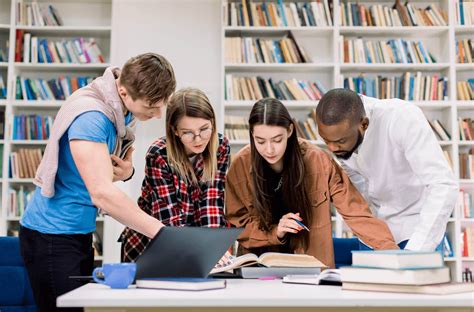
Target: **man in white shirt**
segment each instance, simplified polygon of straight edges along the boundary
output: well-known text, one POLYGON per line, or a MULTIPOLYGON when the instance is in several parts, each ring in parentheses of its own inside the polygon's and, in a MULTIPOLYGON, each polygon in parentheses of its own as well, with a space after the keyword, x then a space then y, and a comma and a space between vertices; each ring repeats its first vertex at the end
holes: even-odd
POLYGON ((423 113, 418 107, 411 103, 398 99, 380 100, 360 95, 348 89, 333 89, 325 94, 318 104, 316 112, 319 134, 347 172, 352 182, 368 201, 374 215, 386 222, 400 248, 412 250, 435 250, 442 240, 445 233, 448 220, 454 208, 457 197, 459 186, 423 113))

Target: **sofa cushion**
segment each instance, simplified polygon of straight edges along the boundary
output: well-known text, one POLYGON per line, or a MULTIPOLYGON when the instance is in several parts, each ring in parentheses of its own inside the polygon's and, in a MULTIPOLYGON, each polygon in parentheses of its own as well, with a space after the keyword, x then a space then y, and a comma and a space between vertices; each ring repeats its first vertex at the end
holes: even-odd
MULTIPOLYGON (((6 281, 0 288, 0 306, 5 305, 21 305, 24 303, 25 287, 25 275, 26 273, 24 267, 14 266, 0 266, 0 281, 6 281)), ((3 312, 3 306, 0 310, 3 312)))
POLYGON ((334 246, 335 264, 336 268, 343 266, 348 266, 352 265, 352 250, 359 250, 359 240, 356 238, 333 238, 334 246))
POLYGON ((37 310, 35 306, 33 305, 29 305, 31 306, 0 306, 0 311, 3 312, 36 312, 37 310))
POLYGON ((20 253, 20 246, 18 237, 0 237, 0 247, 2 251, 0 254, 0 266, 24 266, 24 263, 20 253))

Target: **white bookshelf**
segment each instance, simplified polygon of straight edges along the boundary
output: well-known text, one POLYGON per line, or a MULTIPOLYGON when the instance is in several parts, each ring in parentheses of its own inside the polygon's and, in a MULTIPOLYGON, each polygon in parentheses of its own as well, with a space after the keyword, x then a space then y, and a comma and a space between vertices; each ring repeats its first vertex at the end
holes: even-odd
MULTIPOLYGON (((5 139, 0 141, 3 146, 3 175, 1 180, 2 208, 0 214, 0 235, 7 235, 18 229, 21 216, 8 216, 9 194, 9 189, 16 189, 21 186, 28 190, 34 189, 33 179, 19 179, 9 178, 9 157, 10 153, 20 148, 40 148, 44 150, 48 140, 12 140, 12 116, 18 114, 33 114, 54 116, 65 101, 51 100, 17 100, 15 94, 16 77, 21 76, 29 78, 56 78, 61 75, 66 76, 83 76, 96 77, 101 75, 110 62, 110 54, 112 26, 112 0, 76 0, 62 1, 58 0, 46 1, 41 0, 36 2, 52 4, 59 12, 64 22, 64 26, 32 26, 16 25, 15 12, 17 0, 0 0, 0 47, 5 46, 5 40, 9 40, 8 62, 0 62, 0 74, 5 76, 8 87, 6 100, 0 100, 0 110, 5 110, 5 139), (60 40, 78 37, 95 38, 105 58, 106 63, 89 64, 57 63, 38 64, 19 62, 15 62, 15 46, 17 30, 22 30, 35 36, 53 40, 60 40)), ((104 244, 104 217, 97 217, 97 230, 104 244)), ((95 261, 101 261, 105 258, 103 254, 95 257, 95 261)), ((26 3, 31 1, 22 1, 26 3)))
MULTIPOLYGON (((348 27, 339 25, 340 4, 341 0, 333 0, 333 27, 257 27, 227 26, 224 21, 226 12, 225 5, 229 2, 241 2, 233 0, 221 0, 222 25, 221 30, 222 41, 221 78, 224 83, 226 74, 232 74, 236 76, 260 76, 266 79, 271 78, 278 80, 295 78, 321 82, 327 90, 343 86, 343 77, 353 76, 363 73, 368 76, 380 74, 384 76, 400 75, 407 71, 413 72, 420 71, 424 74, 439 74, 448 78, 448 100, 413 102, 422 109, 428 119, 439 118, 453 137, 451 141, 440 141, 441 148, 448 151, 452 159, 454 173, 459 179, 459 151, 465 150, 474 146, 473 141, 460 141, 458 137, 457 118, 461 116, 474 118, 474 101, 457 101, 455 81, 474 77, 474 64, 456 64, 455 43, 457 38, 474 38, 474 26, 458 26, 455 20, 455 1, 439 0, 433 1, 448 12, 448 26, 398 27, 348 27), (437 59, 437 63, 427 64, 387 64, 343 63, 339 53, 340 36, 351 38, 361 37, 365 40, 379 40, 397 38, 408 40, 421 40, 437 59), (291 30, 299 45, 303 47, 314 63, 294 64, 226 64, 224 38, 234 36, 257 37, 275 37, 282 36, 291 30)), ((474 259, 461 257, 461 229, 467 226, 474 227, 474 222, 460 218, 461 212, 456 210, 448 222, 447 233, 455 252, 454 256, 445 259, 452 271, 453 279, 460 281, 462 269, 466 267, 474 268, 474 259)), ((221 83, 223 87, 221 93, 222 105, 219 129, 224 130, 224 115, 248 116, 255 101, 234 101, 225 98, 225 84, 221 83)), ((317 101, 283 101, 293 116, 300 119, 308 114, 309 110, 317 106, 317 101)), ((336 237, 342 237, 345 226, 340 216, 332 217, 336 237)), ((231 153, 235 153, 249 142, 245 140, 231 140, 231 153)), ((459 180, 461 188, 474 193, 474 180, 459 180)), ((380 0, 357 1, 363 5, 381 4, 392 5, 394 0, 380 0)), ((422 1, 411 1, 418 7, 425 7, 433 2, 422 1)), ((263 2, 256 0, 250 2, 263 2)), ((318 141, 318 145, 323 143, 318 141)))

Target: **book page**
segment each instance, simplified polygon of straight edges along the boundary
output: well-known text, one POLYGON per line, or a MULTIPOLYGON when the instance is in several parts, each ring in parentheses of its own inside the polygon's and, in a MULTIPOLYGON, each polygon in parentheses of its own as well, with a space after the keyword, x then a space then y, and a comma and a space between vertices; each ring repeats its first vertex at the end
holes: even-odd
POLYGON ((268 252, 263 254, 259 257, 258 262, 262 265, 269 267, 310 267, 323 268, 327 266, 314 257, 309 255, 303 254, 292 254, 282 253, 268 252))
POLYGON ((216 266, 210 273, 211 274, 223 272, 239 268, 240 267, 246 266, 258 263, 258 257, 254 254, 250 253, 237 257, 233 257, 235 258, 231 259, 231 263, 225 266, 221 266, 221 267, 216 266))

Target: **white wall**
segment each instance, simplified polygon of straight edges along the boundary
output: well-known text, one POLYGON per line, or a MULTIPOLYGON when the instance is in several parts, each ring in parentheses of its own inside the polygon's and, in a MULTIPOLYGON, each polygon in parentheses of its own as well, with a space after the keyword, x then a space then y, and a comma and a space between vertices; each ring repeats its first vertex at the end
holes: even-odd
MULTIPOLYGON (((117 66, 121 66, 132 56, 146 52, 155 52, 163 55, 173 64, 178 84, 178 88, 190 86, 199 88, 206 92, 216 110, 217 117, 219 115, 221 82, 220 75, 221 50, 220 27, 220 0, 115 0, 113 6, 111 63, 117 66)), ((164 114, 162 119, 145 122, 139 125, 137 131, 137 140, 135 145, 134 162, 136 173, 130 182, 122 183, 122 187, 134 200, 139 196, 141 183, 144 175, 144 156, 150 144, 157 138, 164 135, 164 114)), ((119 261, 119 244, 114 244, 121 231, 122 227, 114 222, 107 218, 104 237, 106 241, 104 253, 106 263, 119 261)))

